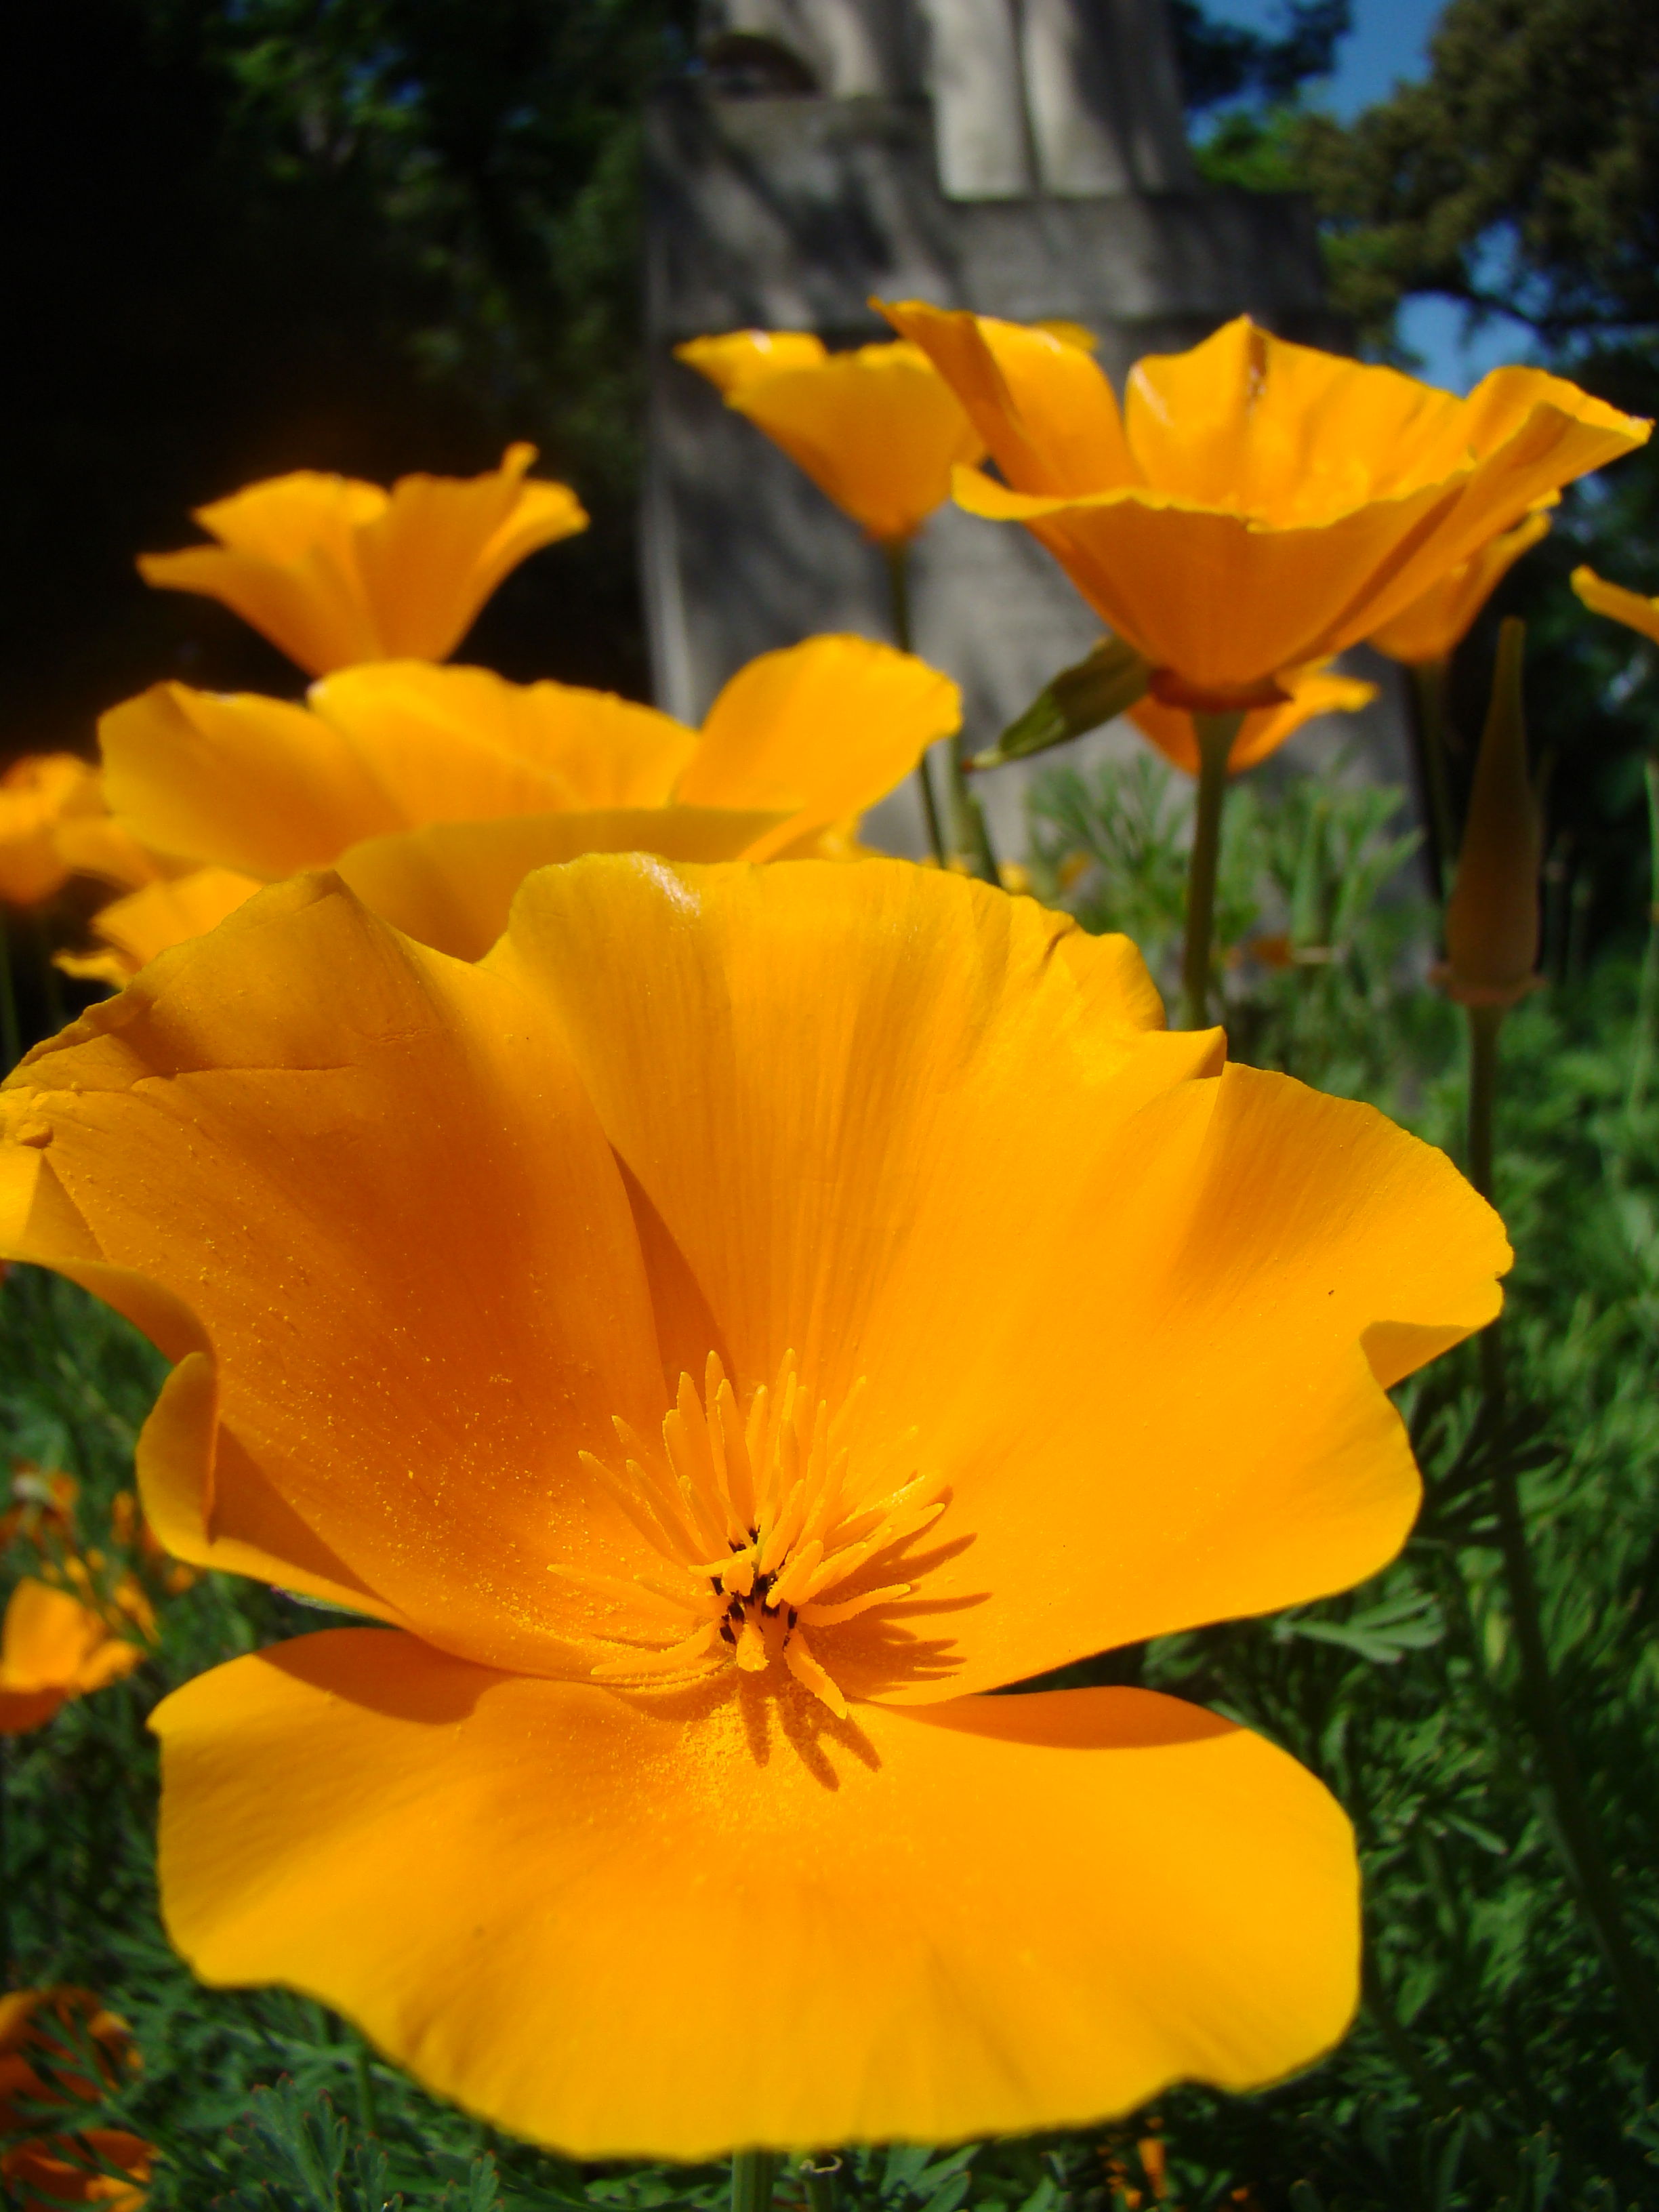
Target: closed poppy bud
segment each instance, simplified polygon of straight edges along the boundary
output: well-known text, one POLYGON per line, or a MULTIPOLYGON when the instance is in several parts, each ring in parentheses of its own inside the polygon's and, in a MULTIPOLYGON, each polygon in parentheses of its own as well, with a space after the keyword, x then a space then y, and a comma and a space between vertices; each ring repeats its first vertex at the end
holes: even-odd
POLYGON ((1532 987, 1539 934, 1540 834, 1536 805, 1528 772, 1522 688, 1525 623, 1510 617, 1501 628, 1491 703, 1481 744, 1455 880, 1445 917, 1448 957, 1443 980, 1449 996, 1468 1006, 1511 1006, 1532 987))

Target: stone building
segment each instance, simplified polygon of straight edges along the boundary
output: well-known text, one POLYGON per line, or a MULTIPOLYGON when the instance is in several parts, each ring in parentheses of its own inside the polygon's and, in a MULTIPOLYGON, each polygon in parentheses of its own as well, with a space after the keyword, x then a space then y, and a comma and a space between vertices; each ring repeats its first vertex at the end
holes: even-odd
MULTIPOLYGON (((698 67, 660 90, 649 112, 647 316, 651 374, 644 543, 648 617, 659 701, 695 720, 730 672, 755 653, 824 629, 887 635, 887 587, 881 556, 799 472, 671 351, 683 338, 745 327, 811 329, 835 346, 888 335, 868 296, 919 297, 1022 319, 1064 316, 1089 326, 1115 380, 1140 354, 1187 347, 1242 310, 1292 337, 1340 343, 1323 299, 1311 210, 1299 197, 1211 189, 1200 183, 1184 135, 1177 72, 1161 0, 712 0, 698 67)), ((916 648, 963 684, 970 730, 985 742, 1099 635, 1099 625, 1046 555, 1018 528, 982 522, 946 507, 918 540, 913 571, 916 648)), ((920 850, 920 820, 902 793, 872 827, 895 850, 920 850)), ((1006 850, 1018 847, 1018 771, 987 780, 1006 850)), ((1392 754, 1384 716, 1363 738, 1392 754)))

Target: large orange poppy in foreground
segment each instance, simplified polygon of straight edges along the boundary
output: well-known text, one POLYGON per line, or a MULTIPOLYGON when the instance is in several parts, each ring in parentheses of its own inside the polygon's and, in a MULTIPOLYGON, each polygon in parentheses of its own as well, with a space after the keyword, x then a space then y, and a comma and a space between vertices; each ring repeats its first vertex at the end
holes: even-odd
POLYGON ((1307 2063, 1341 2035, 1357 1997, 1358 1877, 1348 1824, 1322 1786, 1284 1753, 1222 1717, 1133 1688, 984 1694, 1106 1646, 1340 1589, 1390 1558, 1415 1512, 1419 1477, 1385 1386, 1492 1317, 1507 1253, 1498 1221, 1444 1158, 1367 1109, 1224 1061, 1219 1032, 1170 1034, 1133 949, 984 885, 891 862, 678 868, 640 855, 592 857, 529 878, 502 943, 471 966, 404 939, 327 875, 274 886, 33 1054, 7 1085, 0 1192, 4 1249, 61 1268, 138 1321, 176 1361, 139 1449, 145 1509, 172 1549, 368 1615, 215 1669, 164 1703, 163 1901, 173 1940, 210 1982, 287 1982, 339 2006, 425 2081, 514 2130, 587 2154, 1025 2130, 1127 2108, 1179 2076, 1242 2087, 1307 2063))

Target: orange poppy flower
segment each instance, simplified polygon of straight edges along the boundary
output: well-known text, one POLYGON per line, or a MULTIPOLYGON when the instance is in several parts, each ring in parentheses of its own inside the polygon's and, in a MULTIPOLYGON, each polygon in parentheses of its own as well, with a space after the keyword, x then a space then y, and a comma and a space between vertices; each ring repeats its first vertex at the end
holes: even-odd
POLYGON ((101 945, 89 952, 60 952, 54 957, 54 965, 74 978, 106 983, 119 990, 151 957, 216 926, 261 887, 260 879, 228 869, 207 866, 152 883, 102 908, 93 918, 90 928, 101 945))
MULTIPOLYGON (((145 1654, 137 1645, 113 1634, 103 1618, 66 1591, 30 1577, 23 1577, 13 1589, 0 1630, 0 1735, 23 1733, 49 1721, 66 1701, 108 1686, 140 1665, 145 1654)), ((31 1141, 26 1130, 19 1141, 31 1141)))
POLYGON ((21 757, 0 776, 0 899, 20 907, 34 904, 58 891, 73 871, 58 848, 57 832, 66 817, 103 811, 97 769, 74 754, 58 753, 21 757))
POLYGON ((63 2205, 84 2203, 105 2207, 106 2212, 138 2212, 146 2202, 156 2147, 128 2130, 92 2129, 68 2137, 28 2140, 0 2150, 0 2178, 18 2212, 55 2212, 63 2205))
POLYGON ((1585 564, 1573 570, 1571 579, 1572 590, 1588 609, 1621 623, 1659 644, 1659 598, 1650 598, 1603 580, 1585 564))
POLYGON ((1644 443, 1651 427, 1537 369, 1499 368, 1462 400, 1399 374, 1282 341, 1241 317, 1186 354, 1144 358, 1132 373, 1122 412, 1101 368, 1083 352, 1037 329, 909 302, 884 310, 896 328, 923 347, 965 405, 1006 481, 964 470, 955 478, 957 503, 986 518, 1023 522, 1060 562, 1087 602, 1163 675, 1169 701, 1214 713, 1273 702, 1277 679, 1376 632, 1561 485, 1644 443))
POLYGON ((138 557, 139 572, 151 586, 198 592, 222 601, 309 672, 319 675, 360 663, 410 657, 441 661, 453 651, 495 587, 532 552, 586 527, 587 518, 574 494, 563 483, 526 479, 537 449, 521 442, 507 447, 500 468, 468 480, 415 474, 400 478, 390 490, 356 479, 307 471, 264 481, 195 511, 194 518, 219 544, 138 557))
POLYGON ((106 1297, 176 1360, 137 1453, 146 1512, 175 1553, 340 1603, 385 1625, 329 1630, 219 1667, 165 1702, 161 1882, 172 1937, 211 1983, 287 1982, 340 2007, 429 2084, 520 2133, 581 2153, 698 2157, 733 2146, 1023 2131, 1127 2108, 1179 2077, 1244 2087, 1305 2063, 1341 2035, 1357 1996, 1357 1869, 1346 1821, 1314 1778, 1239 1725, 1137 1689, 984 1694, 1110 1644, 1309 1599, 1373 1572, 1402 1541, 1420 1486, 1388 1386, 1492 1317, 1507 1252, 1499 1223, 1443 1157, 1367 1109, 1224 1060, 1219 1032, 1170 1034, 1133 948, 975 882, 892 861, 679 869, 637 855, 592 857, 529 878, 502 943, 475 966, 401 938, 328 876, 275 886, 33 1056, 1 1097, 0 1243, 106 1297), (730 2033, 778 2005, 787 2033, 730 2033))
POLYGON ((89 1991, 66 1986, 0 1994, 0 2135, 25 2139, 0 2142, 0 2182, 5 2185, 6 2201, 25 2212, 68 2203, 97 2203, 113 2212, 139 2212, 152 2169, 155 2147, 125 2130, 96 2129, 48 2136, 25 2133, 41 2123, 21 2106, 63 2106, 68 2118, 76 2099, 97 2106, 137 2059, 126 2024, 89 1991), (81 2071, 88 2048, 95 2057, 100 2078, 94 2081, 81 2071))
MULTIPOLYGON (((1279 680, 1290 696, 1279 704, 1255 708, 1244 715, 1228 757, 1229 773, 1237 775, 1268 757, 1308 720, 1322 714, 1358 711, 1376 697, 1376 685, 1322 668, 1288 672, 1279 680)), ((1190 710, 1168 705, 1149 692, 1128 709, 1129 718, 1172 764, 1195 778, 1200 771, 1200 747, 1190 710)))
POLYGON ((907 343, 877 343, 833 355, 811 334, 749 331, 693 340, 675 349, 678 358, 703 374, 725 395, 728 406, 749 417, 801 468, 824 493, 878 542, 896 545, 911 538, 950 495, 953 466, 979 459, 986 449, 958 400, 920 349, 907 343))
POLYGON ((1549 513, 1537 509, 1512 528, 1502 532, 1371 635, 1370 641, 1376 649, 1407 665, 1421 665, 1447 659, 1471 627, 1504 575, 1522 556, 1547 534, 1552 524, 1549 513))
MULTIPOLYGON (((463 957, 477 957, 500 936, 514 890, 529 868, 596 850, 649 849, 673 860, 770 859, 816 843, 899 784, 930 743, 958 727, 961 701, 956 685, 916 659, 860 637, 826 636, 756 659, 726 684, 699 732, 656 710, 600 692, 550 683, 519 686, 483 670, 400 662, 352 670, 313 685, 306 708, 255 696, 223 697, 164 684, 113 710, 100 726, 107 784, 118 811, 141 839, 185 861, 270 881, 306 866, 336 864, 362 896, 411 934, 463 957)), ((116 928, 156 930, 184 893, 112 915, 116 928)))

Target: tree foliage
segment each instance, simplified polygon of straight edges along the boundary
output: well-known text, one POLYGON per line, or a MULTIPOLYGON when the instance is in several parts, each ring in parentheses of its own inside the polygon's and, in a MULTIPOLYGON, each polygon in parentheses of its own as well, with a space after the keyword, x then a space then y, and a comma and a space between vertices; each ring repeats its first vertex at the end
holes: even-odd
POLYGON ((1335 245, 1332 264, 1340 301, 1372 336, 1383 334, 1401 300, 1432 291, 1516 319, 1551 350, 1582 351, 1589 342, 1651 337, 1659 326, 1659 11, 1628 0, 1450 0, 1431 40, 1430 76, 1363 113, 1351 128, 1310 118, 1303 130, 1304 161, 1335 245))
POLYGON ((1169 13, 1175 40, 1185 103, 1190 113, 1200 113, 1228 101, 1251 97, 1273 101, 1289 99, 1309 80, 1329 74, 1338 42, 1352 28, 1352 0, 1289 0, 1281 9, 1285 27, 1277 36, 1210 17, 1200 0, 1170 0, 1169 13))

